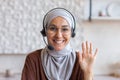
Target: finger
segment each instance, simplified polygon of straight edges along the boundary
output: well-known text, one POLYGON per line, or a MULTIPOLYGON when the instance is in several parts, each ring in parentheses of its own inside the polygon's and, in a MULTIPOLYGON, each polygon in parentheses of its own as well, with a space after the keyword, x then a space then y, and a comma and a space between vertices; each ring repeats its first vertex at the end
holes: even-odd
POLYGON ((85 46, 83 41, 82 44, 82 52, 85 53, 85 46))
POLYGON ((90 43, 90 49, 89 53, 92 54, 92 48, 93 50, 92 46, 92 43, 90 43))
POLYGON ((96 49, 95 52, 94 56, 95 58, 98 52, 98 49, 96 49))
POLYGON ((87 55, 89 53, 88 50, 89 52, 88 48, 89 50, 88 45, 88 41, 86 41, 86 51, 87 55))

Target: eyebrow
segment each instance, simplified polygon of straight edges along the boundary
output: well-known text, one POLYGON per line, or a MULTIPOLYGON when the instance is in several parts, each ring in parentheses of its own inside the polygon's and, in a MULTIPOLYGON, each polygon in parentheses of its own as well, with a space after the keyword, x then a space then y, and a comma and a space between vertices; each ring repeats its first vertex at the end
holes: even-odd
MULTIPOLYGON (((69 25, 62 25, 62 27, 69 27, 69 25)), ((55 26, 56 28, 56 25, 52 24, 48 25, 51 26, 55 26)))
POLYGON ((51 24, 48 26, 55 26, 57 25, 51 24))
POLYGON ((64 25, 61 27, 69 27, 69 25, 64 25))

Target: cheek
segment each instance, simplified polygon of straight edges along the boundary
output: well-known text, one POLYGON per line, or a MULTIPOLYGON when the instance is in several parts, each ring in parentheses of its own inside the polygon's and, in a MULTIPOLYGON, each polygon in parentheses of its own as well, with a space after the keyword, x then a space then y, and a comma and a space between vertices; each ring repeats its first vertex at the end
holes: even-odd
POLYGON ((68 41, 70 41, 71 37, 70 35, 68 38, 67 36, 68 41))
POLYGON ((65 36, 67 39, 70 39, 71 37, 71 32, 65 36))
POLYGON ((55 35, 56 34, 47 34, 47 38, 53 38, 55 35))
POLYGON ((48 43, 51 42, 54 36, 53 34, 51 35, 47 34, 47 39, 48 43))
POLYGON ((68 35, 63 37, 68 41, 70 41, 71 37, 71 35, 68 35))

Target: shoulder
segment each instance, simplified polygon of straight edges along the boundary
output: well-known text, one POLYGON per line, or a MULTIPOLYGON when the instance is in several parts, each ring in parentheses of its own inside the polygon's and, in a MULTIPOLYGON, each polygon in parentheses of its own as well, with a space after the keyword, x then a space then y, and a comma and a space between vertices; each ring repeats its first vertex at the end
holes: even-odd
POLYGON ((26 58, 30 58, 35 59, 40 58, 40 56, 42 49, 38 49, 40 50, 36 50, 34 51, 29 53, 26 58))

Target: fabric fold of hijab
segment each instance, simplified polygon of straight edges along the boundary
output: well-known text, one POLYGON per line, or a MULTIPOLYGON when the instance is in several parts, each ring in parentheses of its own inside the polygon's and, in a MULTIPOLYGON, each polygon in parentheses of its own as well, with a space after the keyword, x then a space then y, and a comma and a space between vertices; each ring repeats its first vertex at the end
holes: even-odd
POLYGON ((69 80, 70 77, 72 73, 72 69, 73 69, 76 58, 76 55, 74 50, 68 45, 64 48, 64 49, 60 51, 50 50, 46 47, 46 48, 42 50, 41 58, 42 60, 42 65, 45 73, 48 79, 49 80, 69 80))
MULTIPOLYGON (((70 76, 71 76, 74 65, 76 59, 76 55, 74 50, 70 47, 70 43, 68 43, 65 48, 59 51, 53 50, 49 50, 47 46, 42 50, 41 54, 41 58, 42 64, 45 74, 48 79, 49 80, 69 80, 70 76)), ((53 19, 58 16, 65 18, 68 22, 70 26, 70 28, 74 28, 74 23, 72 15, 67 11, 63 9, 61 9, 57 8, 59 9, 54 9, 46 14, 46 16, 43 22, 43 25, 44 23, 45 27, 48 27, 50 23, 52 20, 53 19)))

